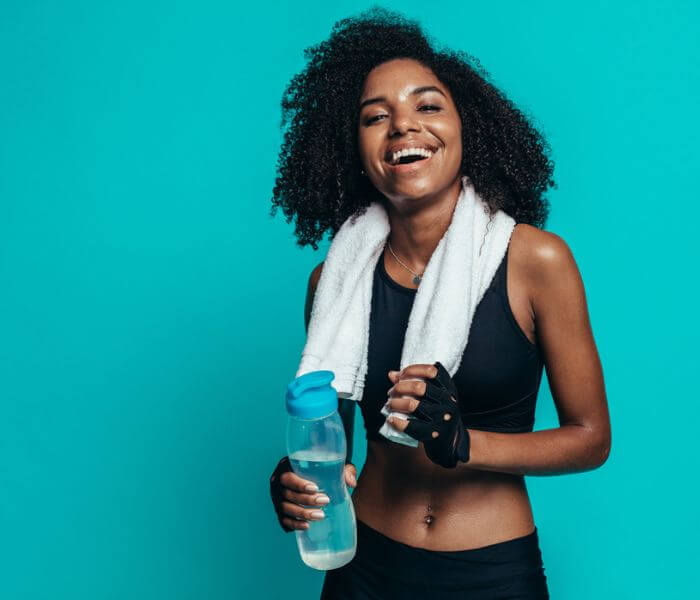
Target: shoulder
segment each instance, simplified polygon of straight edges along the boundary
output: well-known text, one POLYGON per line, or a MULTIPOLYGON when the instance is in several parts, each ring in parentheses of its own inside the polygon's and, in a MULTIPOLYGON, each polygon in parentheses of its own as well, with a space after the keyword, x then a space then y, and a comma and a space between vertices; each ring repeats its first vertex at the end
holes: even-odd
POLYGON ((573 253, 563 238, 555 233, 523 223, 516 225, 511 238, 511 247, 514 261, 518 262, 530 275, 537 279, 558 273, 561 269, 570 268, 575 265, 573 253))
POLYGON ((556 289, 560 293, 568 287, 569 293, 576 293, 580 291, 582 286, 579 270, 572 252, 569 246, 563 238, 555 233, 543 230, 527 224, 521 223, 516 225, 511 238, 512 260, 516 264, 519 271, 524 274, 530 285, 530 296, 534 300, 539 296, 550 294, 556 289))

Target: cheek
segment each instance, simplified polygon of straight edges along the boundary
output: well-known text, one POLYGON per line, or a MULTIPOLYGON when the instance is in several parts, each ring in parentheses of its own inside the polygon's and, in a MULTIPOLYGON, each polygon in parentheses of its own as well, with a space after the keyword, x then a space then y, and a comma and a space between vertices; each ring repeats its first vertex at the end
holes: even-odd
POLYGON ((462 151, 462 136, 460 123, 452 120, 441 124, 440 132, 439 133, 448 150, 449 156, 454 160, 459 160, 461 163, 462 151))
POLYGON ((433 122, 432 125, 437 135, 439 135, 446 145, 450 145, 461 144, 461 125, 460 121, 453 118, 447 118, 438 122, 433 122))
POLYGON ((375 150, 377 142, 373 138, 373 136, 365 131, 365 132, 358 133, 358 146, 360 157, 363 162, 369 162, 375 150))

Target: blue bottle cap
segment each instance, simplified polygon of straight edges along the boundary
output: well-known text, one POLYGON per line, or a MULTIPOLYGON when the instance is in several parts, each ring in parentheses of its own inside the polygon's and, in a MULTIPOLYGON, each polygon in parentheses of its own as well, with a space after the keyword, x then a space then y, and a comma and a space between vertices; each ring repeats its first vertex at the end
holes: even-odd
POLYGON ((336 377, 331 370, 318 370, 309 372, 296 378, 287 385, 286 398, 286 408, 289 415, 304 419, 313 419, 328 416, 338 409, 338 402, 337 391, 329 383, 336 377))

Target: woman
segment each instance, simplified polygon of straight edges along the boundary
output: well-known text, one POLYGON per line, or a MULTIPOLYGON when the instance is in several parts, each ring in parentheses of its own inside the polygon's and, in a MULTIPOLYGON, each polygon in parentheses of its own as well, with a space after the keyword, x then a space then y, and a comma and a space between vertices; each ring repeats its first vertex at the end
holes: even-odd
MULTIPOLYGON (((394 598, 549 598, 546 578, 524 475, 572 473, 603 465, 610 451, 611 433, 602 370, 589 322, 583 284, 570 249, 558 235, 541 230, 549 211, 543 194, 554 185, 546 141, 492 83, 478 63, 463 53, 434 50, 418 25, 386 10, 376 9, 336 24, 330 39, 308 50, 309 66, 292 80, 283 100, 285 119, 293 121, 286 134, 273 201, 295 225, 300 245, 316 243, 328 229, 333 236, 345 220, 377 199, 385 203, 391 231, 374 275, 367 377, 360 407, 367 432, 367 460, 357 483, 353 464, 346 464, 346 483, 355 487, 352 497, 358 521, 358 550, 353 562, 325 574, 322 599, 394 598), (449 225, 465 174, 492 210, 501 209, 517 222, 501 265, 475 313, 463 359, 453 378, 438 373, 438 364, 412 364, 397 373, 405 328, 422 272, 449 225), (469 453, 449 469, 430 459, 426 441, 415 448, 392 442, 377 433, 385 418, 379 411, 389 396, 390 410, 415 415, 428 385, 440 382, 459 406, 456 424, 469 453), (533 432, 536 395, 545 366, 561 424, 558 428, 533 432)), ((285 456, 271 477, 271 492, 280 523, 286 531, 306 529, 328 499, 305 488, 310 483, 293 473, 285 456)), ((355 402, 341 399, 340 408, 351 445, 355 402)), ((324 263, 311 273, 306 304, 307 328, 315 289, 324 263)), ((402 432, 412 422, 396 418, 389 423, 402 432)))

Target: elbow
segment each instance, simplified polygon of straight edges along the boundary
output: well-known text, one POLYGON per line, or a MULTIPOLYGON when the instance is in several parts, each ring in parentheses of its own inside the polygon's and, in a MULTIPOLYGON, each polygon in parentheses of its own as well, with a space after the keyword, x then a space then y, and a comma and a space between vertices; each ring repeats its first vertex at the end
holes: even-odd
POLYGON ((603 465, 607 460, 610 454, 611 446, 611 436, 609 427, 599 427, 591 425, 583 425, 585 432, 583 444, 585 448, 584 452, 585 456, 586 470, 595 469, 603 465))
POLYGON ((610 453, 611 446, 612 445, 608 444, 604 446, 600 452, 599 458, 598 460, 597 467, 601 466, 606 462, 608 458, 610 453))
POLYGON ((593 446, 595 450, 595 454, 596 458, 595 463, 595 468, 602 466, 608 459, 611 451, 611 436, 609 430, 603 435, 599 435, 595 436, 595 442, 593 446))

